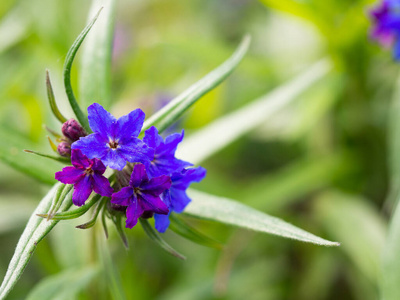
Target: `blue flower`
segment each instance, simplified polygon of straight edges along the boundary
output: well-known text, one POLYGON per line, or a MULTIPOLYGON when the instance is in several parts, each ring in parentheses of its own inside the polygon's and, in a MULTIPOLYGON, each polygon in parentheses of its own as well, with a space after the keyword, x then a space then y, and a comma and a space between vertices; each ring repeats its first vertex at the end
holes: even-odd
POLYGON ((150 148, 154 149, 154 155, 150 163, 146 164, 146 168, 148 173, 151 177, 162 175, 170 175, 174 172, 179 171, 187 167, 192 166, 192 164, 186 161, 180 160, 175 157, 175 154, 178 144, 182 141, 184 134, 183 130, 181 134, 177 133, 172 134, 168 136, 165 140, 159 135, 156 127, 152 126, 152 127, 145 131, 145 135, 143 140, 150 148))
POLYGON ((169 212, 167 215, 163 214, 154 214, 155 222, 155 226, 158 231, 162 233, 166 231, 170 223, 169 218, 170 213, 173 211, 177 213, 181 213, 189 203, 191 200, 186 193, 187 188, 189 187, 192 182, 200 182, 206 175, 206 169, 199 167, 195 168, 185 169, 180 172, 176 172, 171 175, 172 184, 169 190, 163 194, 163 201, 168 204, 169 212))
POLYGON ((127 162, 137 162, 148 163, 153 156, 153 150, 145 145, 141 140, 137 138, 141 130, 145 116, 142 110, 137 109, 124 116, 117 119, 104 109, 100 104, 94 103, 88 107, 88 114, 89 124, 94 133, 80 139, 72 144, 72 149, 79 149, 90 158, 96 158, 101 159, 103 163, 113 169, 122 170, 127 162))
POLYGON ((400 60, 400 42, 399 38, 400 32, 400 0, 383 0, 381 4, 370 12, 371 16, 374 20, 374 26, 371 31, 371 37, 376 40, 381 44, 386 47, 393 47, 393 55, 396 60, 400 60))
POLYGON ((126 223, 126 228, 132 228, 137 224, 138 218, 142 216, 144 213, 149 214, 156 213, 161 215, 164 214, 168 214, 169 209, 165 203, 161 200, 160 195, 171 187, 171 177, 164 175, 149 179, 146 172, 144 164, 136 164, 133 169, 128 187, 124 187, 118 192, 112 195, 111 203, 123 206, 127 206, 126 215, 127 218, 126 223))
POLYGON ((100 160, 95 158, 90 160, 79 150, 74 149, 71 154, 71 161, 73 166, 64 167, 61 171, 55 173, 55 179, 65 184, 74 184, 74 190, 72 198, 73 203, 78 206, 82 206, 88 198, 93 190, 99 195, 110 197, 113 191, 107 178, 101 175, 105 172, 106 168, 100 160))

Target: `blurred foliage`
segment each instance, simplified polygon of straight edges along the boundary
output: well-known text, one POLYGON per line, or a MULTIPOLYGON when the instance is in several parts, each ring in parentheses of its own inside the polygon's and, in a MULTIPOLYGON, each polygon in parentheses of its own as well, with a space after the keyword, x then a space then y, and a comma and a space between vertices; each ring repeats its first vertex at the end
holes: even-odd
MULTIPOLYGON (((74 228, 74 221, 61 222, 39 246, 30 264, 8 299, 21 299, 44 290, 52 297, 48 284, 81 299, 333 299, 377 299, 380 257, 392 204, 386 202, 390 183, 387 155, 391 140, 386 127, 397 68, 388 52, 371 43, 368 38, 368 9, 373 1, 265 0, 188 0, 119 0, 116 5, 116 27, 111 70, 113 113, 120 116, 139 106, 149 115, 228 57, 246 32, 252 35, 251 50, 238 69, 219 87, 207 96, 184 117, 180 125, 187 128, 187 135, 211 121, 248 103, 282 83, 321 58, 328 57, 334 61, 335 72, 313 87, 270 122, 235 142, 204 162, 209 174, 196 188, 219 195, 233 198, 284 219, 325 238, 343 242, 340 248, 325 248, 229 228, 222 225, 185 217, 185 221, 226 245, 222 251, 197 245, 170 232, 164 238, 188 259, 184 262, 172 258, 153 245, 139 227, 127 232, 131 248, 126 252, 116 232, 111 229, 109 239, 105 240, 99 227, 85 231, 74 228), (83 278, 87 286, 67 291, 64 282, 74 285, 77 276, 83 278)), ((1 164, 0 181, 0 277, 4 274, 16 243, 29 215, 48 188, 48 180, 37 181, 13 170, 13 160, 27 160, 26 167, 19 170, 29 175, 33 169, 41 170, 36 179, 46 178, 62 165, 21 152, 25 148, 50 152, 43 124, 59 132, 59 126, 46 101, 45 68, 50 70, 56 98, 67 118, 72 116, 62 86, 62 65, 69 47, 86 23, 90 3, 85 1, 37 0, 26 1, 2 0, 0 7, 0 155, 8 164, 1 164), (9 143, 9 136, 18 136, 18 144, 9 143)), ((78 63, 72 70, 73 85, 78 86, 78 63)))

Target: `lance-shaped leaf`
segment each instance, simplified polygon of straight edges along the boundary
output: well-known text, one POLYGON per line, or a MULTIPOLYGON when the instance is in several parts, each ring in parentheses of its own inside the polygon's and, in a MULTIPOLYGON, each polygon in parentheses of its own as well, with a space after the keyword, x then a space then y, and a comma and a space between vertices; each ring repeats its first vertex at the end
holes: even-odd
POLYGON ((81 62, 79 76, 79 87, 80 103, 85 109, 95 101, 107 109, 110 105, 111 101, 111 71, 112 49, 114 29, 115 0, 93 0, 91 8, 89 13, 90 19, 103 7, 102 12, 86 38, 85 43, 82 48, 81 62))
POLYGON ((200 218, 212 220, 223 223, 252 230, 271 234, 283 237, 324 246, 339 246, 339 243, 326 240, 316 236, 290 224, 278 218, 271 216, 240 203, 230 199, 214 196, 198 191, 190 190, 189 195, 193 200, 185 209, 184 213, 200 218))
POLYGON ((296 99, 302 92, 311 87, 328 73, 331 68, 330 63, 326 60, 322 60, 312 66, 289 82, 284 84, 240 109, 217 120, 185 139, 178 148, 176 156, 184 159, 196 164, 202 161, 250 131, 256 128, 273 116, 280 110, 296 99))
MULTIPOLYGON (((23 233, 20 238, 13 256, 7 270, 6 274, 0 287, 0 299, 4 299, 14 286, 20 277, 33 254, 37 245, 50 231, 59 221, 47 220, 37 216, 36 214, 42 213, 49 210, 52 204, 54 196, 61 184, 57 183, 41 201, 36 209, 33 213, 28 222, 23 233)), ((65 211, 72 205, 72 201, 64 201, 60 209, 61 211, 65 211)))
POLYGON ((77 52, 86 36, 97 19, 100 13, 100 10, 96 15, 80 34, 74 42, 68 52, 65 60, 63 69, 64 69, 63 73, 64 77, 64 85, 67 96, 72 109, 77 118, 80 123, 85 129, 89 134, 91 131, 86 114, 82 111, 76 100, 72 87, 71 82, 71 71, 73 62, 77 52))
POLYGON ((248 49, 250 41, 250 37, 246 36, 241 43, 233 55, 221 65, 208 74, 196 83, 191 86, 161 109, 147 120, 145 122, 143 126, 142 132, 154 125, 158 128, 160 133, 171 125, 188 109, 205 94, 214 88, 230 75, 232 71, 236 68, 246 53, 248 49))

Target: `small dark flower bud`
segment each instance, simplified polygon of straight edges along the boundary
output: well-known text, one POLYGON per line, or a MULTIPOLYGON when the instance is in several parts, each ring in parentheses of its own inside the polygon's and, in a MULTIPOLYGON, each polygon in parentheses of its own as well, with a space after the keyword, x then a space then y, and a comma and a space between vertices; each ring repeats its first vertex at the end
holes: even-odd
POLYGON ((71 155, 71 147, 70 143, 66 142, 60 142, 57 148, 58 153, 62 156, 65 157, 70 157, 71 155))
POLYGON ((141 218, 148 219, 152 217, 153 217, 154 213, 153 211, 144 211, 141 216, 141 218))
POLYGON ((76 141, 81 137, 83 137, 87 135, 87 134, 81 125, 74 119, 69 119, 69 120, 65 122, 62 126, 62 131, 63 135, 72 141, 76 141))

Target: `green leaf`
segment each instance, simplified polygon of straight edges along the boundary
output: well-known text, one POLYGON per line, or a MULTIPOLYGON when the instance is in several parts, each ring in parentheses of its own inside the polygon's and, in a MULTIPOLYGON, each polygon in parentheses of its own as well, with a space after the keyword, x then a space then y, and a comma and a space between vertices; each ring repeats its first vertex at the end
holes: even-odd
POLYGON ((47 161, 43 164, 44 160, 35 158, 23 152, 23 149, 28 148, 37 148, 39 145, 34 144, 28 139, 9 129, 0 127, 0 160, 23 173, 32 177, 46 184, 53 184, 56 182, 54 176, 55 171, 59 170, 62 167, 59 163, 51 161, 47 161))
POLYGON ((213 89, 229 76, 242 60, 248 49, 250 42, 250 37, 246 36, 241 43, 233 55, 221 65, 208 74, 196 83, 191 86, 152 116, 144 123, 142 131, 143 132, 152 126, 156 126, 160 133, 174 123, 177 119, 199 99, 208 92, 213 89))
POLYGON ((91 19, 99 10, 103 6, 102 13, 98 18, 90 33, 86 38, 85 43, 82 48, 82 52, 79 76, 79 87, 80 103, 85 109, 94 102, 100 103, 104 108, 109 108, 111 101, 111 72, 112 46, 114 30, 115 8, 116 0, 93 0, 89 15, 91 19))
POLYGON ((240 109, 217 120, 188 137, 183 141, 177 151, 176 156, 196 164, 204 160, 250 131, 258 127, 282 109, 298 98, 300 94, 311 87, 331 70, 331 64, 326 60, 322 60, 313 65, 305 71, 287 83, 284 84, 240 109), (207 147, 202 146, 207 144, 207 147))
POLYGON ((98 266, 87 266, 83 268, 71 269, 65 270, 57 274, 47 277, 40 281, 28 295, 26 299, 29 300, 51 300, 55 299, 60 300, 76 299, 79 292, 85 289, 99 272, 98 266))
POLYGON ((96 15, 80 34, 71 47, 68 52, 64 64, 64 73, 63 71, 64 79, 64 85, 67 96, 72 109, 81 125, 85 128, 88 133, 92 132, 89 126, 88 119, 79 106, 77 102, 72 88, 70 74, 71 76, 71 71, 73 62, 76 54, 80 46, 93 25, 97 19, 101 11, 100 9, 96 15))
POLYGON ((47 69, 46 71, 46 82, 47 94, 50 106, 51 109, 54 115, 61 123, 65 123, 67 120, 62 114, 59 110, 56 103, 54 94, 50 79, 49 71, 47 69))
POLYGON ((187 258, 181 254, 171 247, 169 244, 165 242, 155 230, 149 223, 147 219, 139 218, 139 220, 146 234, 158 245, 163 249, 172 255, 180 259, 184 260, 187 258))
POLYGON ((400 299, 400 291, 399 287, 400 277, 400 262, 399 258, 400 248, 400 206, 398 203, 390 223, 388 234, 384 247, 383 251, 382 260, 383 261, 382 266, 380 286, 380 293, 382 297, 381 299, 388 300, 395 300, 400 299))
POLYGON ((385 241, 386 231, 386 227, 385 220, 382 216, 378 208, 374 206, 366 199, 356 197, 338 192, 329 192, 324 194, 315 201, 315 214, 318 218, 322 228, 326 230, 330 237, 341 241, 342 245, 340 249, 348 256, 356 267, 369 279, 370 284, 376 284, 378 277, 377 271, 380 265, 380 255, 385 241))
POLYGON ((46 154, 36 151, 24 149, 23 151, 27 153, 35 154, 36 155, 60 162, 66 164, 70 164, 71 162, 71 160, 65 157, 57 156, 46 154))
POLYGON ((222 249, 222 244, 205 235, 193 228, 187 224, 176 215, 173 212, 170 216, 170 220, 171 222, 169 228, 170 229, 183 237, 201 245, 218 249, 222 249))
POLYGON ((223 223, 252 230, 271 234, 283 237, 324 246, 339 246, 339 243, 326 240, 298 228, 278 218, 271 216, 240 203, 230 199, 210 195, 199 191, 189 190, 189 195, 192 200, 185 209, 184 213, 200 218, 212 220, 223 223))
MULTIPOLYGON (((53 202, 53 198, 61 184, 62 183, 57 183, 41 201, 31 216, 20 238, 13 256, 7 270, 6 274, 0 287, 0 299, 4 299, 18 281, 35 250, 37 245, 50 231, 58 222, 53 220, 48 221, 35 215, 49 210, 53 202)), ((73 203, 65 200, 61 207, 62 212, 63 211, 67 210, 73 203)))

